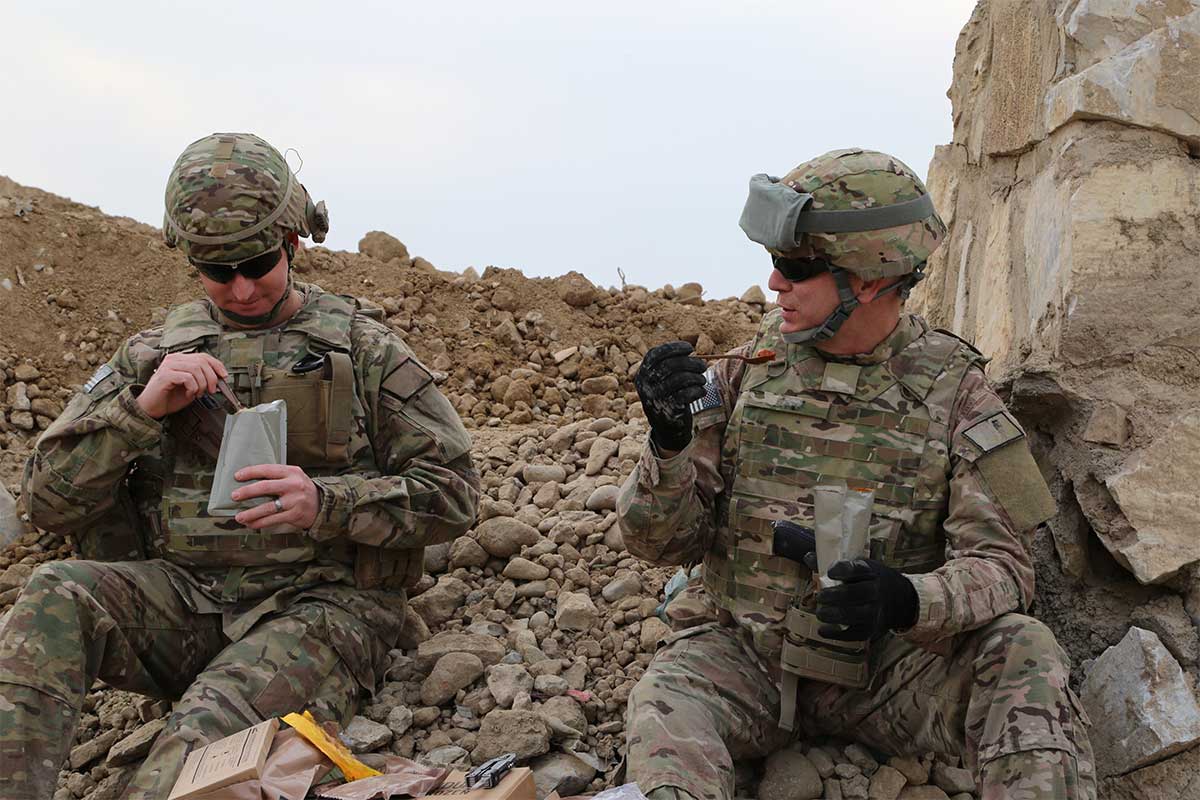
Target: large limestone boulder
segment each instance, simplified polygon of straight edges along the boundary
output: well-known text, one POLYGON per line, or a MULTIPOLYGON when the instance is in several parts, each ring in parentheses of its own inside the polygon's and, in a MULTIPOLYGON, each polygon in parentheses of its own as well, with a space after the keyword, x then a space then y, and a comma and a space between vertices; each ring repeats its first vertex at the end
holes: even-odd
POLYGON ((1118 645, 1105 651, 1096 661, 1081 687, 1081 699, 1091 720, 1090 735, 1098 771, 1102 776, 1119 775, 1144 767, 1187 749, 1200 741, 1200 707, 1178 663, 1153 633, 1134 627, 1118 645))
POLYGON ((1171 425, 1149 446, 1131 456, 1121 470, 1107 479, 1106 484, 1125 516, 1138 532, 1131 541, 1110 543, 1110 548, 1143 583, 1157 582, 1175 576, 1183 566, 1200 561, 1200 506, 1196 501, 1200 471, 1200 408, 1184 415, 1171 425))
POLYGON ((411 262, 407 247, 395 237, 385 232, 379 231, 370 231, 358 242, 358 249, 360 253, 385 262, 395 260, 411 262))
POLYGON ((1200 378, 1200 281, 1196 281, 1200 166, 1200 4, 1191 0, 1080 0, 1068 4, 1031 0, 981 0, 957 41, 952 88, 954 142, 936 149, 926 183, 950 231, 909 304, 930 321, 972 342, 990 358, 989 377, 1011 388, 1011 402, 1035 439, 1044 434, 1043 470, 1059 495, 1059 516, 1051 525, 1064 571, 1081 580, 1089 573, 1088 541, 1092 534, 1141 583, 1164 583, 1200 562, 1192 476, 1197 475, 1197 386, 1200 378))

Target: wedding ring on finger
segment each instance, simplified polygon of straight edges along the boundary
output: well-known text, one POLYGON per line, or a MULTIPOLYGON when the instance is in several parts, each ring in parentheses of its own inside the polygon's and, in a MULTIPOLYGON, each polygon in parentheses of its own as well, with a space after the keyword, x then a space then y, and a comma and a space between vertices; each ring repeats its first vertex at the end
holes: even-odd
POLYGON ((284 508, 283 504, 280 498, 275 498, 273 502, 274 507, 276 512, 283 512, 284 508))

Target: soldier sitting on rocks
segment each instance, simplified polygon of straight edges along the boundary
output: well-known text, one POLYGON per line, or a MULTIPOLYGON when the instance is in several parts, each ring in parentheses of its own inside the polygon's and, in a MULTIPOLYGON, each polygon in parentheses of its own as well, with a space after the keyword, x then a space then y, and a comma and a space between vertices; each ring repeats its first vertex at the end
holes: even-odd
POLYGON ((1068 659, 1045 625, 1025 615, 1034 597, 1034 570, 1023 542, 1055 509, 1020 427, 984 378, 985 359, 971 346, 902 311, 905 298, 947 232, 920 179, 899 160, 877 152, 854 149, 831 152, 794 168, 782 180, 755 175, 742 220, 743 230, 773 256, 769 287, 778 293, 779 308, 765 316, 755 340, 735 353, 773 352, 765 364, 726 359, 708 372, 683 341, 664 344, 648 352, 634 380, 652 431, 639 464, 622 488, 617 511, 628 551, 657 565, 703 563, 703 571, 666 608, 674 629, 628 699, 628 777, 653 799, 726 800, 734 795, 733 759, 763 757, 800 735, 849 737, 888 754, 935 752, 962 756, 987 800, 1095 798, 1094 768, 1084 715, 1068 684, 1068 659), (775 521, 839 530, 848 506, 813 500, 825 492, 838 499, 868 492, 863 523, 870 545, 831 566, 823 589, 814 584, 811 554, 805 564, 775 546, 775 521))
POLYGON ((163 325, 134 335, 89 381, 39 441, 26 469, 24 493, 34 525, 74 535, 87 560, 47 563, 32 574, 0 635, 0 791, 5 799, 51 798, 89 688, 98 677, 114 687, 178 701, 124 797, 166 798, 189 751, 271 717, 309 709, 320 719, 348 724, 361 697, 377 688, 402 628, 406 595, 422 574, 423 548, 464 534, 474 519, 480 482, 460 419, 404 342, 346 298, 292 280, 291 266, 300 235, 322 241, 329 222, 276 149, 253 134, 220 134, 196 141, 183 152, 168 177, 163 235, 198 271, 207 298, 171 308, 163 325), (243 404, 287 400, 287 463, 242 468, 232 499, 249 503, 235 517, 212 516, 206 510, 216 462, 210 427, 219 381, 226 381, 243 404))

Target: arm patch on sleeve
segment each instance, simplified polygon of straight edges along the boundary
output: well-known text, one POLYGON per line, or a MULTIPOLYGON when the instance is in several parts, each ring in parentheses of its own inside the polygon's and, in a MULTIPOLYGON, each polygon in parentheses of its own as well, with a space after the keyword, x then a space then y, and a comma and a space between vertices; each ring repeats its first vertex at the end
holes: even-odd
POLYGON ((1014 440, 987 452, 978 458, 975 465, 995 500, 1008 514, 1015 528, 1022 532, 1029 531, 1056 514, 1056 504, 1022 435, 1022 439, 1014 440))
POLYGON ((115 373, 111 365, 105 363, 98 367, 97 369, 83 386, 83 392, 90 395, 98 386, 115 373))
POLYGON ((381 389, 396 398, 405 403, 411 398, 433 382, 433 378, 430 372, 414 358, 408 358, 389 374, 382 382, 381 389))
POLYGON ((985 454, 1003 446, 1025 435, 1017 422, 1007 410, 1002 410, 976 423, 964 431, 963 435, 985 454))
POLYGON ((720 407, 722 404, 722 399, 714 370, 711 368, 705 373, 706 381, 704 388, 704 395, 699 399, 691 403, 691 411, 695 414, 711 409, 720 407))

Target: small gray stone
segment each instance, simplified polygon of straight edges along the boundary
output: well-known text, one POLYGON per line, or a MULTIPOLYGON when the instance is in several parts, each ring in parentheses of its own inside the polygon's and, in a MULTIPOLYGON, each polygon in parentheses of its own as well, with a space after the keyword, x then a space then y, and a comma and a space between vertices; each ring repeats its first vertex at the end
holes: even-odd
POLYGON ((592 491, 585 502, 585 506, 588 510, 595 511, 600 511, 615 510, 618 495, 620 491, 620 487, 614 484, 601 486, 592 491))
POLYGON ((479 544, 492 556, 503 559, 507 559, 519 553, 522 547, 535 544, 540 537, 537 529, 512 517, 494 517, 478 524, 476 529, 479 539, 479 544))
POLYGON ((543 798, 556 791, 563 797, 578 795, 584 792, 596 774, 596 770, 572 754, 563 752, 553 752, 537 758, 530 763, 534 776, 536 797, 543 798))
POLYGON ((391 709, 386 719, 386 725, 392 732, 394 736, 398 738, 406 734, 412 726, 414 716, 412 710, 405 705, 398 705, 391 709))
POLYGON ((477 656, 485 667, 500 662, 506 652, 503 643, 489 636, 444 631, 421 643, 417 649, 416 662, 417 670, 423 674, 428 674, 439 659, 448 653, 455 652, 471 653, 477 656))
POLYGON ((913 786, 926 784, 929 780, 930 766, 915 756, 897 756, 888 760, 887 764, 900 772, 905 776, 908 785, 913 786))
POLYGON ((907 782, 905 775, 895 768, 885 765, 878 768, 871 777, 868 796, 870 800, 896 800, 907 782))
POLYGON ((540 705, 539 710, 544 717, 548 717, 558 723, 555 727, 573 730, 581 737, 586 734, 588 725, 586 717, 582 708, 578 701, 568 696, 557 696, 549 699, 540 705))
POLYGON ((489 557, 487 551, 476 541, 465 535, 455 540, 450 547, 449 563, 452 568, 463 568, 476 567, 481 568, 486 565, 489 557))
POLYGON ((605 601, 613 603, 639 593, 642 588, 641 577, 635 572, 618 573, 614 579, 604 586, 601 593, 605 601))
POLYGON ((499 664, 488 668, 486 682, 489 689, 499 708, 510 708, 518 695, 528 695, 532 692, 534 685, 534 679, 523 666, 515 664, 499 664))
POLYGON ((585 469, 585 474, 591 476, 599 474, 604 468, 610 457, 618 451, 619 443, 610 439, 598 438, 591 447, 585 469))
POLYGON ((869 780, 864 774, 860 774, 849 778, 844 778, 841 782, 843 797, 847 800, 868 800, 869 794, 869 780))
POLYGON ((508 710, 496 709, 485 716, 478 732, 477 744, 472 753, 472 761, 477 764, 508 752, 516 753, 518 760, 526 760, 547 753, 550 747, 550 730, 537 712, 525 710, 508 710))
POLYGON ((471 764, 469 752, 457 745, 446 745, 432 750, 422 755, 420 761, 430 766, 454 769, 468 769, 471 764))
POLYGON ((437 661, 430 674, 421 685, 421 702, 429 706, 439 706, 453 698, 459 690, 468 687, 483 674, 484 666, 480 658, 474 654, 461 652, 447 653, 437 661))
POLYGON ((816 767, 808 757, 801 752, 798 746, 794 745, 788 748, 776 752, 767 758, 762 779, 759 786, 759 800, 814 800, 821 797, 823 789, 821 777, 816 767))
POLYGON ((534 690, 539 694, 545 697, 553 697, 564 695, 569 688, 565 679, 558 676, 550 675, 540 675, 534 678, 534 690))
POLYGON ((112 746, 108 753, 106 764, 109 768, 125 765, 144 758, 149 751, 155 739, 166 723, 166 718, 159 718, 142 725, 129 735, 112 746))
POLYGON ((417 612, 430 628, 435 628, 440 626, 451 618, 456 610, 461 607, 470 589, 466 583, 449 575, 442 575, 434 586, 411 600, 410 605, 417 612))
POLYGON ((828 778, 834 775, 836 762, 828 750, 822 747, 812 747, 806 755, 816 768, 823 779, 828 778))
POLYGON ((375 722, 365 717, 355 716, 341 733, 340 737, 353 753, 366 753, 375 751, 389 744, 393 737, 392 731, 386 726, 375 722))
POLYGON ((526 484, 537 484, 549 482, 562 483, 566 478, 566 468, 558 464, 527 464, 522 471, 522 477, 526 484))
POLYGON ((595 605, 586 593, 578 592, 562 592, 558 595, 555 619, 556 626, 561 630, 586 631, 595 626, 600 618, 595 605))
POLYGON ((876 759, 861 745, 857 743, 853 743, 844 747, 844 754, 849 761, 859 767, 862 772, 869 777, 878 769, 879 765, 876 759))
POLYGON ((514 557, 508 563, 503 571, 503 576, 511 579, 525 581, 542 580, 550 576, 550 570, 541 564, 533 562, 525 558, 519 557, 514 557))
POLYGON ((950 766, 937 761, 933 766, 932 773, 932 782, 948 794, 954 794, 964 792, 973 792, 976 788, 974 779, 970 771, 962 768, 950 766))
POLYGON ((105 755, 108 751, 122 736, 123 732, 115 729, 109 729, 95 737, 72 748, 70 752, 70 759, 71 768, 77 771, 98 758, 105 755))

